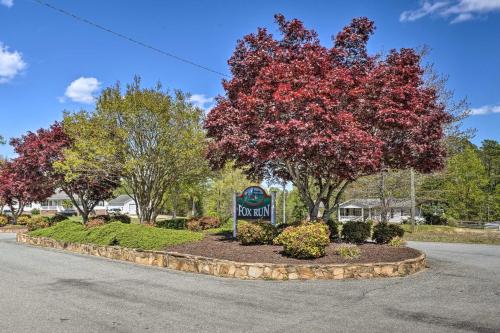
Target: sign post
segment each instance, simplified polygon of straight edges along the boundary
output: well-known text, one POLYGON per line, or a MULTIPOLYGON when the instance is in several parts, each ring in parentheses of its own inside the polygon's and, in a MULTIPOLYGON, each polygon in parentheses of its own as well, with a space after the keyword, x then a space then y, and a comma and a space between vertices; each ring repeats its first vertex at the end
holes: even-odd
POLYGON ((238 218, 242 218, 246 220, 268 220, 274 225, 276 222, 275 199, 275 194, 274 192, 268 195, 264 189, 258 186, 250 186, 243 191, 240 195, 234 192, 233 199, 233 237, 237 237, 237 222, 238 218))
POLYGON ((236 238, 237 234, 237 216, 238 218, 237 209, 237 193, 235 192, 233 192, 233 238, 236 238))

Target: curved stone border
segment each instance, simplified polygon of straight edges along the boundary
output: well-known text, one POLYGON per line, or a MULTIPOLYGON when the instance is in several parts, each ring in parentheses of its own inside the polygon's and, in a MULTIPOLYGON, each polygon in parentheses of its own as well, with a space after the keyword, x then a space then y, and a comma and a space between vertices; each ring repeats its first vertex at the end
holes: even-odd
POLYGON ((136 249, 123 248, 118 246, 103 246, 62 242, 49 238, 28 236, 27 234, 17 234, 17 242, 37 246, 47 247, 64 250, 76 253, 90 255, 131 262, 146 265, 164 267, 181 271, 205 274, 223 277, 246 279, 295 280, 355 279, 381 277, 399 277, 409 275, 425 269, 426 265, 425 254, 421 253, 418 257, 397 262, 358 264, 282 264, 260 263, 243 263, 226 260, 210 258, 174 252, 154 251, 144 251, 136 249))

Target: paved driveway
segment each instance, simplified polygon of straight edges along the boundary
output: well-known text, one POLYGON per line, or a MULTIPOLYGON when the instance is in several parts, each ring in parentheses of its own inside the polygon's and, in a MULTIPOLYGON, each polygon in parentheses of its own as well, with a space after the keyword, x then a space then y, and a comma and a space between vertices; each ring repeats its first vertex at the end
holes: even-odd
POLYGON ((410 244, 427 252, 431 268, 412 277, 351 281, 319 281, 297 282, 244 281, 191 274, 163 269, 147 267, 16 244, 13 234, 0 234, 0 332, 406 332, 500 332, 500 246, 423 243, 410 244))

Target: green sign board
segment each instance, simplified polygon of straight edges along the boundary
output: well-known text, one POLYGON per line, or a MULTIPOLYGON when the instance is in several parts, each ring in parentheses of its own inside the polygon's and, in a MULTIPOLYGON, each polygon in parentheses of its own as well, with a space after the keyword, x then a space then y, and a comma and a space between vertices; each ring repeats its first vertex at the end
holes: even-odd
POLYGON ((248 219, 254 219, 271 220, 272 211, 271 210, 271 196, 267 195, 264 189, 258 186, 251 186, 244 190, 242 194, 236 197, 236 214, 237 218, 248 219))

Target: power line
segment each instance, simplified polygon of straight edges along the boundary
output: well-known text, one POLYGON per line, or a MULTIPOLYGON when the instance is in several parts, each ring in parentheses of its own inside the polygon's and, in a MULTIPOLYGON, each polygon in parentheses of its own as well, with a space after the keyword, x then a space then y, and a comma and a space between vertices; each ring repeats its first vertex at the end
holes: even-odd
POLYGON ((229 77, 228 75, 200 64, 194 62, 184 58, 180 57, 168 52, 155 47, 133 38, 112 30, 101 25, 79 16, 60 8, 48 3, 41 0, 31 0, 50 9, 58 12, 74 19, 92 26, 96 28, 109 33, 133 43, 152 50, 159 53, 177 60, 210 72, 224 77, 229 77))

